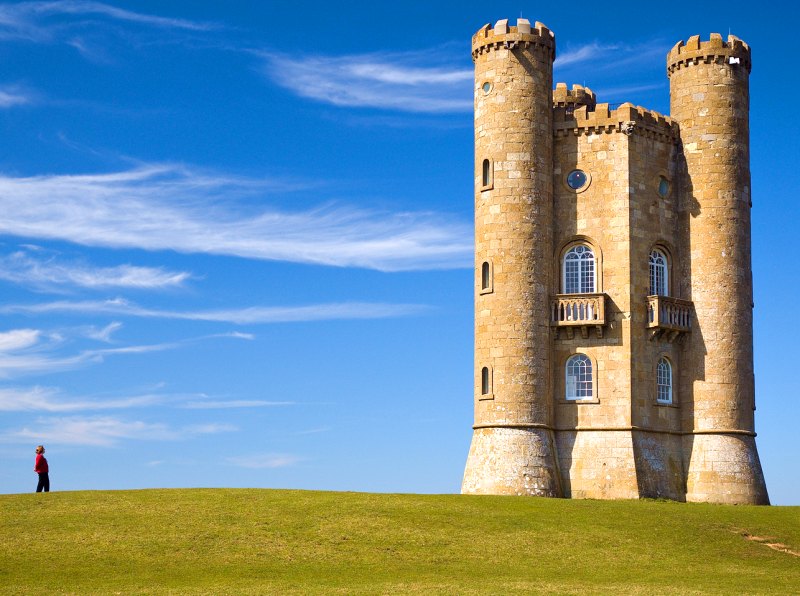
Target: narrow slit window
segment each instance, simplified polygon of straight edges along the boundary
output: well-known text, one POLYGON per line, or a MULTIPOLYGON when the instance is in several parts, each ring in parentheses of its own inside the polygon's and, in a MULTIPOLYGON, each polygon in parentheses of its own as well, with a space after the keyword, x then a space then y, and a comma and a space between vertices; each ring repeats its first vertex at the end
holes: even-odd
POLYGON ((482 166, 482 186, 485 187, 490 186, 492 182, 491 175, 491 163, 489 159, 484 159, 482 166))
POLYGON ((491 391, 490 390, 490 376, 488 367, 483 367, 481 371, 481 395, 489 395, 491 391))
POLYGON ((489 262, 483 262, 481 269, 481 290, 484 291, 491 289, 491 274, 489 262))

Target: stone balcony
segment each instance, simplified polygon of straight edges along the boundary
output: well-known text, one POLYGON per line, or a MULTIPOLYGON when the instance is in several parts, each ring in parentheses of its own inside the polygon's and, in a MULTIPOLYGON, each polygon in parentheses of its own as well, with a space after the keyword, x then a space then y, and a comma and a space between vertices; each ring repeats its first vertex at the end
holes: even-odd
POLYGON ((652 295, 647 297, 647 327, 650 331, 650 340, 655 340, 663 338, 671 342, 691 331, 691 323, 693 302, 672 297, 652 295))
POLYGON ((575 327, 579 329, 583 338, 588 338, 590 328, 594 328, 598 338, 602 338, 605 322, 605 307, 606 295, 602 293, 592 293, 590 294, 557 294, 551 298, 551 318, 550 325, 555 328, 556 339, 564 333, 568 339, 573 339, 575 327))

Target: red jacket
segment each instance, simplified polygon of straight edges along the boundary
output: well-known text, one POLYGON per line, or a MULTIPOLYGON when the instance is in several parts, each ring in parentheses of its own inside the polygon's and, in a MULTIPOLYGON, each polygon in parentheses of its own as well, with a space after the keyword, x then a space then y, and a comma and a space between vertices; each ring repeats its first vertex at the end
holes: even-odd
POLYGON ((35 462, 34 471, 40 474, 49 472, 49 467, 46 458, 41 454, 37 454, 35 462))

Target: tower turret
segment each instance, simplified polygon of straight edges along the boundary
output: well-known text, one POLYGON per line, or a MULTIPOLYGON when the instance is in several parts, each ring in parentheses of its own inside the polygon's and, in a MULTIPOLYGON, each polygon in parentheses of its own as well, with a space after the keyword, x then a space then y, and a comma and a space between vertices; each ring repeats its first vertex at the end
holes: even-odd
POLYGON ((698 35, 678 44, 668 53, 667 64, 671 95, 671 116, 679 123, 684 163, 681 199, 687 244, 684 279, 696 316, 687 344, 681 394, 688 398, 683 407, 687 501, 764 504, 769 502, 754 439, 754 407, 751 256, 750 247, 749 84, 751 54, 749 46, 732 35, 725 42, 719 34, 712 34, 709 41, 700 41, 698 35))
POLYGON ((472 38, 472 53, 475 69, 475 418, 474 433, 462 487, 463 493, 515 494, 557 496, 562 494, 554 449, 551 412, 549 298, 552 282, 552 226, 553 166, 552 65, 556 51, 553 33, 538 21, 533 27, 526 19, 519 19, 514 27, 505 20, 481 28, 472 38))
POLYGON ((553 93, 553 103, 554 107, 564 107, 566 112, 571 114, 577 108, 583 106, 587 106, 590 110, 594 110, 596 103, 596 97, 594 92, 590 89, 581 85, 574 84, 570 90, 565 83, 557 83, 553 93))

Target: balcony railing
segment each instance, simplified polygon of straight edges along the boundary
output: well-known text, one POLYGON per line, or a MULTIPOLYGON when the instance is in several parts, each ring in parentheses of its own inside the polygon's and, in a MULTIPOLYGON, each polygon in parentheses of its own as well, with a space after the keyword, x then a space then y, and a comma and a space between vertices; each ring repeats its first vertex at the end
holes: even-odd
POLYGON ((593 293, 591 294, 557 294, 551 300, 551 326, 555 327, 558 335, 558 328, 564 328, 569 338, 573 337, 574 327, 579 327, 584 338, 588 336, 589 327, 594 327, 598 337, 602 337, 602 331, 605 324, 605 293, 593 293))
POLYGON ((673 341, 676 337, 691 331, 692 308, 693 302, 672 297, 654 295, 647 297, 647 326, 651 331, 651 339, 656 339, 666 334, 669 341, 673 341))

